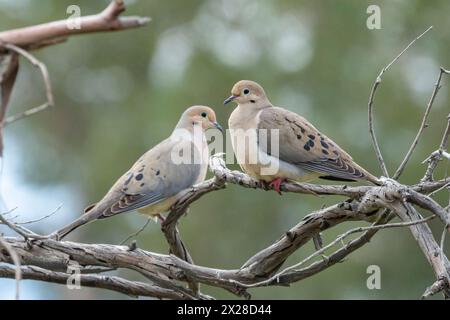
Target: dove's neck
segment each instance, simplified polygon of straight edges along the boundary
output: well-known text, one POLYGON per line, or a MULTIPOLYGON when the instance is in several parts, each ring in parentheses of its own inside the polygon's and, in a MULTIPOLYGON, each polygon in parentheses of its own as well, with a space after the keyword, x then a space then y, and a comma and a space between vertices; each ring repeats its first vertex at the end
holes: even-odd
POLYGON ((234 130, 235 129, 244 129, 242 130, 254 129, 258 127, 259 115, 261 111, 267 108, 271 108, 272 106, 268 100, 265 104, 259 103, 251 103, 239 104, 235 109, 230 116, 229 121, 229 128, 234 130))
POLYGON ((253 120, 257 121, 257 115, 264 109, 273 107, 271 103, 266 98, 265 100, 259 101, 255 103, 250 103, 252 102, 247 103, 239 104, 233 113, 234 113, 240 118, 240 122, 252 122, 253 120))
POLYGON ((203 146, 206 142, 206 137, 205 132, 201 124, 197 123, 193 123, 190 121, 185 119, 181 119, 171 134, 171 138, 177 140, 188 140, 193 142, 199 146, 203 146))
POLYGON ((263 109, 268 108, 273 106, 271 102, 266 98, 262 98, 264 99, 257 100, 255 103, 249 102, 243 103, 238 105, 239 108, 251 111, 259 111, 263 109))

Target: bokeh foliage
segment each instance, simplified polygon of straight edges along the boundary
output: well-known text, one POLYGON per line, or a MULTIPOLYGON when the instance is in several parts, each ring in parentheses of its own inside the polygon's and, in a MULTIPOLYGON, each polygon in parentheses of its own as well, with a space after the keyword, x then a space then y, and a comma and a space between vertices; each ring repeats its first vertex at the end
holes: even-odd
MULTIPOLYGON (((7 128, 5 135, 13 138, 20 153, 21 181, 37 189, 52 185, 67 185, 78 201, 76 210, 59 221, 69 222, 88 204, 99 199, 114 181, 147 149, 169 135, 181 112, 189 105, 204 104, 215 108, 219 120, 225 127, 232 107, 221 105, 235 81, 242 79, 252 79, 263 85, 273 103, 302 114, 350 153, 357 162, 375 174, 380 174, 368 133, 366 107, 370 88, 378 73, 408 42, 432 24, 435 29, 422 39, 386 74, 375 103, 376 129, 388 167, 393 174, 413 139, 441 66, 450 67, 450 1, 356 1, 239 0, 147 1, 128 1, 127 14, 151 16, 153 20, 147 27, 116 33, 88 35, 72 38, 66 43, 36 51, 36 56, 47 64, 54 87, 57 107, 7 128), (366 8, 370 3, 381 6, 382 30, 366 29, 366 8)), ((270 244, 307 213, 340 199, 336 197, 324 198, 249 190, 232 185, 225 190, 209 194, 193 205, 187 217, 181 220, 180 230, 197 264, 223 268, 236 268, 255 252, 270 244)), ((418 298, 435 277, 408 230, 382 230, 371 243, 354 254, 345 262, 289 288, 268 288, 251 290, 254 298, 418 298), (372 264, 380 265, 382 272, 382 290, 366 289, 366 267, 372 264)), ((83 15, 102 11, 109 1, 50 0, 36 1, 0 0, 0 28, 4 30, 64 18, 68 4, 78 4, 83 15)), ((450 107, 448 79, 444 79, 428 128, 401 181, 405 183, 416 183, 424 173, 423 159, 438 146, 450 107)), ((71 238, 79 241, 117 243, 147 221, 134 213, 90 224, 78 231, 71 238)), ((23 62, 10 107, 10 115, 43 100, 43 86, 37 72, 23 62)), ((123 296, 99 290, 68 291, 57 285, 39 284, 37 298, 123 298, 123 296)), ((167 246, 158 225, 152 224, 138 239, 138 244, 145 249, 165 253, 167 246)), ((326 241, 356 224, 346 224, 325 233, 326 241)), ((312 243, 291 257, 290 263, 312 251, 312 243)), ((234 298, 224 291, 205 288, 206 292, 221 298, 234 298)), ((47 221, 39 231, 51 232, 57 225, 47 221)), ((447 169, 443 162, 438 172, 441 177, 447 169)), ((444 202, 449 198, 444 192, 438 199, 444 202)), ((436 222, 433 228, 438 235, 441 227, 436 222)), ((6 144, 5 154, 7 171, 8 148, 6 144)))

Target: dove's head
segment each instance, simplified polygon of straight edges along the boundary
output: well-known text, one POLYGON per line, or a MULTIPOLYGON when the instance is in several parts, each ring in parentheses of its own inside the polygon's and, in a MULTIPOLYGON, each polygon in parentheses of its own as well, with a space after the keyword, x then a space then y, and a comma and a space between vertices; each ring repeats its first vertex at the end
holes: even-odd
POLYGON ((239 105, 246 105, 258 107, 270 105, 264 90, 258 83, 252 81, 246 80, 241 80, 234 85, 231 91, 232 95, 225 100, 223 104, 227 104, 230 102, 235 102, 239 105))
POLYGON ((204 130, 211 128, 215 128, 221 131, 224 131, 218 122, 217 123, 216 116, 214 110, 209 107, 205 106, 192 106, 187 109, 182 115, 177 127, 191 130, 196 126, 200 126, 204 130))

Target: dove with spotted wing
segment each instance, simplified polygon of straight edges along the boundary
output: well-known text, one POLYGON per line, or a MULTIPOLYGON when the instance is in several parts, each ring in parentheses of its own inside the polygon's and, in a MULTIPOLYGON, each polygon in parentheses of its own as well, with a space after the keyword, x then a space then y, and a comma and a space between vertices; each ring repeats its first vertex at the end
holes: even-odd
POLYGON ((189 188, 205 179, 208 163, 208 147, 204 131, 210 128, 216 128, 222 131, 221 126, 217 123, 215 113, 211 108, 204 106, 194 106, 187 109, 182 115, 171 136, 164 140, 141 156, 128 172, 121 176, 104 197, 97 203, 86 208, 85 213, 73 222, 52 234, 59 240, 80 226, 92 221, 135 210, 141 213, 163 219, 160 214, 169 210, 185 193, 189 188))
POLYGON ((252 177, 270 185, 278 192, 280 192, 280 185, 287 180, 306 182, 319 178, 342 181, 366 180, 379 185, 378 179, 353 161, 352 157, 341 148, 333 141, 317 129, 303 117, 291 111, 278 107, 273 106, 267 97, 263 88, 254 81, 243 80, 238 82, 233 86, 230 97, 225 100, 224 104, 234 101, 237 105, 229 119, 229 125, 233 148, 238 162, 243 170, 252 177), (257 137, 254 140, 248 137, 253 135, 257 137), (278 148, 273 148, 274 143, 278 143, 278 148), (269 172, 270 167, 277 169, 269 172), (261 138, 265 138, 264 144, 261 138), (279 141, 271 141, 276 138, 279 141), (266 132, 263 136, 262 131, 266 132))

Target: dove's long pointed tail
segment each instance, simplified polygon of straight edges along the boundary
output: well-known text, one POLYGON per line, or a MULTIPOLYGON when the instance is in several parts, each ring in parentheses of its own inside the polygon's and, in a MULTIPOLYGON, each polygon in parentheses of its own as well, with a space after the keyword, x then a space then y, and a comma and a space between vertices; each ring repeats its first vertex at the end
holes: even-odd
POLYGON ((60 240, 79 227, 91 221, 92 220, 88 220, 83 216, 81 216, 81 217, 77 219, 69 224, 63 227, 55 232, 55 235, 58 240, 60 240))
POLYGON ((89 206, 86 210, 84 214, 77 219, 65 226, 55 232, 54 233, 54 234, 58 240, 60 240, 79 227, 86 224, 99 218, 99 214, 95 211, 91 210, 94 206, 89 206))

